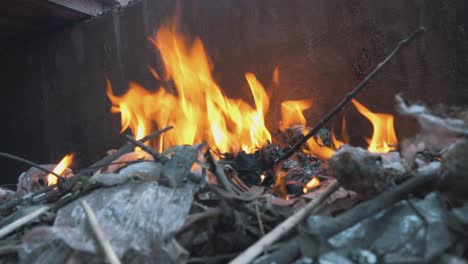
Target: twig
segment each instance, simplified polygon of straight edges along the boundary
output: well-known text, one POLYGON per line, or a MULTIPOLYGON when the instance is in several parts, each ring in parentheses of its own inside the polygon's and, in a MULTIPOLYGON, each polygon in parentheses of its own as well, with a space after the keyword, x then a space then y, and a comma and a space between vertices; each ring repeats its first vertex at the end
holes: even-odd
POLYGON ((336 217, 324 222, 318 221, 313 223, 309 223, 309 229, 311 233, 328 238, 352 226, 384 209, 398 201, 402 200, 410 194, 420 189, 421 187, 431 183, 435 183, 439 177, 439 170, 426 170, 413 177, 394 188, 384 192, 375 198, 360 204, 336 217))
POLYGON ((119 259, 98 223, 97 219, 94 213, 91 208, 84 199, 81 203, 82 208, 84 209, 87 221, 90 226, 93 233, 93 237, 97 246, 105 255, 110 264, 119 264, 121 263, 119 259))
POLYGON ((57 174, 52 171, 49 170, 36 163, 25 159, 14 155, 2 152, 0 152, 0 156, 11 159, 17 161, 21 162, 28 165, 32 167, 34 167, 45 172, 53 175, 59 179, 61 179, 60 175, 57 174))
POLYGON ((265 232, 262 220, 261 218, 259 209, 258 204, 258 200, 257 198, 254 202, 255 204, 255 208, 257 216, 257 221, 258 221, 262 236, 262 237, 265 236, 265 232))
POLYGON ((425 31, 425 27, 420 27, 410 35, 406 38, 400 41, 393 51, 380 63, 377 66, 367 77, 345 96, 338 105, 337 105, 330 111, 305 135, 290 149, 282 156, 274 163, 278 163, 279 161, 287 159, 312 137, 336 114, 342 110, 348 103, 360 93, 363 89, 383 68, 401 49, 406 46, 414 40, 416 36, 425 31))
POLYGON ((50 206, 43 206, 32 212, 22 217, 7 225, 0 229, 0 238, 2 238, 7 235, 21 227, 27 224, 32 220, 37 217, 46 212, 50 209, 50 206))
MULTIPOLYGON (((134 145, 129 143, 127 143, 115 152, 111 154, 96 162, 86 169, 83 169, 78 175, 82 176, 94 173, 97 169, 98 168, 104 167, 106 166, 116 159, 125 154, 130 152, 134 149, 134 145)), ((172 126, 168 126, 168 127, 162 129, 154 132, 138 141, 142 142, 143 143, 162 134, 163 133, 173 128, 172 126)), ((76 177, 76 176, 72 178, 72 179, 76 177)))
POLYGON ((155 161, 159 161, 159 162, 163 163, 167 162, 168 158, 167 158, 163 155, 159 153, 152 148, 139 141, 138 141, 131 136, 130 135, 126 135, 126 139, 131 143, 136 146, 139 147, 143 150, 149 154, 153 157, 155 161))
POLYGON ((236 264, 249 263, 266 249, 266 248, 274 243, 286 234, 306 217, 308 216, 311 211, 323 202, 327 198, 339 188, 339 183, 336 181, 326 187, 324 191, 317 199, 310 202, 305 206, 288 218, 283 222, 251 246, 236 258, 229 263, 232 264, 236 264))

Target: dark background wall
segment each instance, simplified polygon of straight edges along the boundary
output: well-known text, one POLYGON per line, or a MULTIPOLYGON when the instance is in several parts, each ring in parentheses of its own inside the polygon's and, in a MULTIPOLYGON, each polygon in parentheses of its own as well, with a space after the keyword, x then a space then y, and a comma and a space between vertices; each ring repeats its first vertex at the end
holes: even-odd
MULTIPOLYGON (((273 69, 279 64, 281 86, 271 91, 272 103, 267 124, 272 128, 276 126, 279 116, 278 102, 287 99, 313 98, 313 110, 306 113, 311 124, 316 121, 383 59, 399 40, 421 25, 427 26, 428 31, 393 61, 358 99, 378 112, 393 112, 393 94, 401 92, 409 99, 425 101, 431 103, 467 104, 468 94, 468 8, 465 0, 442 1, 432 0, 358 0, 354 1, 338 0, 268 0, 206 0, 202 1, 180 1, 182 27, 185 34, 201 37, 215 66, 215 76, 228 95, 251 100, 243 75, 247 71, 254 72, 264 85, 269 86, 273 69)), ((105 94, 105 76, 109 77, 116 91, 125 92, 128 81, 135 81, 151 89, 159 86, 148 71, 149 65, 163 71, 159 56, 146 38, 174 13, 176 2, 172 0, 143 0, 64 30, 18 46, 0 54, 0 82, 3 87, 0 102, 3 135, 0 140, 0 151, 8 152, 42 163, 56 162, 68 152, 77 153, 76 167, 85 166, 103 156, 108 149, 119 147, 123 141, 119 133, 119 118, 108 113, 110 105, 105 94)), ((15 183, 18 175, 28 167, 2 158, 0 162, 1 183, 15 183)), ((349 109, 349 117, 353 122, 350 133, 355 136, 370 133, 369 123, 349 109)), ((398 134, 404 135, 411 131, 405 122, 398 120, 398 134)))

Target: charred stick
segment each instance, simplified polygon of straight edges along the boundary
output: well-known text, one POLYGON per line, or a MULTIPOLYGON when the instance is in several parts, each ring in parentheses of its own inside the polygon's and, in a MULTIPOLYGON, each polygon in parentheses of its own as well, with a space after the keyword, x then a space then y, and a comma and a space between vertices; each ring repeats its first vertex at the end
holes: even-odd
MULTIPOLYGON (((115 152, 110 155, 107 156, 93 164, 87 169, 82 170, 78 175, 88 175, 97 171, 97 168, 105 167, 113 161, 121 156, 130 152, 134 149, 134 145, 129 143, 127 143, 115 152)), ((138 141, 144 143, 149 140, 154 138, 169 130, 173 128, 172 126, 168 126, 168 127, 162 129, 154 132, 147 136, 138 141)))
POLYGON ((55 189, 58 185, 54 184, 38 190, 32 193, 30 193, 19 198, 12 199, 8 201, 1 204, 0 205, 0 212, 7 210, 17 205, 22 204, 28 201, 32 200, 41 194, 49 192, 55 189))
POLYGON ((109 241, 106 237, 102 229, 99 224, 95 215, 91 208, 85 200, 81 201, 81 205, 85 213, 87 221, 92 231, 93 237, 97 247, 103 252, 110 264, 119 264, 121 263, 118 257, 109 241))
POLYGON ((304 143, 305 143, 319 131, 325 124, 331 120, 333 116, 340 112, 345 106, 363 90, 367 85, 383 68, 402 48, 407 46, 421 33, 425 31, 425 27, 420 27, 405 39, 401 40, 398 44, 388 56, 380 63, 376 67, 366 78, 353 89, 330 111, 305 135, 290 149, 282 156, 278 159, 275 163, 288 158, 295 152, 299 150, 304 143))
POLYGON ((59 180, 61 179, 60 175, 57 174, 52 171, 49 170, 36 163, 25 159, 14 155, 2 152, 0 152, 0 156, 11 159, 16 161, 21 162, 28 165, 32 167, 34 167, 45 172, 53 175, 59 179, 59 180))
POLYGON ((406 198, 410 194, 421 189, 421 187, 431 184, 436 183, 440 176, 440 171, 436 163, 433 164, 436 166, 429 166, 424 171, 420 171, 416 176, 411 178, 394 188, 386 191, 373 199, 360 204, 334 218, 331 218, 327 221, 313 221, 313 216, 309 222, 309 229, 312 234, 318 235, 327 238, 331 237, 348 228, 373 215, 395 203, 406 198))
POLYGON ((0 229, 0 238, 2 238, 30 222, 30 221, 46 212, 52 207, 48 206, 43 206, 32 212, 22 217, 7 225, 0 229))
POLYGON ((139 147, 143 150, 149 154, 153 157, 155 161, 159 161, 159 162, 163 163, 167 162, 168 158, 167 158, 163 155, 159 153, 152 148, 139 141, 138 141, 131 136, 130 135, 126 135, 126 139, 131 143, 136 146, 139 147))
POLYGON ((310 202, 305 206, 284 221, 246 250, 229 263, 232 264, 250 263, 267 248, 293 229, 298 224, 309 215, 310 212, 318 206, 324 201, 333 193, 339 188, 339 183, 336 181, 326 187, 324 191, 317 199, 310 202))

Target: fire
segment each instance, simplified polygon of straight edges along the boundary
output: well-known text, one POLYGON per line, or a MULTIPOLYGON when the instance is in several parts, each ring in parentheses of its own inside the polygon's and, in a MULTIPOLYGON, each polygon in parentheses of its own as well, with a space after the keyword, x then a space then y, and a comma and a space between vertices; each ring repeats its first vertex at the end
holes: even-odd
MULTIPOLYGON (((134 83, 130 83, 128 92, 120 96, 114 94, 109 81, 107 87, 107 94, 113 105, 110 111, 121 114, 122 131, 130 128, 137 139, 149 133, 155 125, 160 128, 171 125, 178 129, 176 133, 167 132, 160 140, 158 148, 161 150, 174 145, 204 142, 216 147, 222 152, 237 152, 241 150, 249 152, 264 145, 267 141, 271 141, 271 135, 265 125, 264 117, 269 107, 269 98, 263 86, 257 79, 253 73, 246 73, 245 77, 253 96, 254 106, 242 100, 237 100, 226 97, 212 76, 212 67, 207 56, 201 40, 197 38, 191 43, 176 33, 176 26, 165 26, 160 29, 151 41, 159 51, 162 57, 166 72, 165 76, 173 80, 175 85, 177 95, 169 92, 162 87, 153 93, 134 83)), ((152 68, 151 73, 158 79, 160 75, 152 68)))
POLYGON ((320 181, 316 178, 318 177, 313 177, 305 186, 303 189, 303 192, 306 193, 320 185, 320 181))
MULTIPOLYGON (((306 119, 303 113, 306 110, 311 107, 312 104, 310 100, 294 100, 290 101, 284 101, 281 105, 281 117, 280 128, 285 129, 293 125, 300 125, 304 126, 303 134, 306 134, 309 130, 305 128, 306 126, 306 119)), ((307 141, 308 148, 310 152, 319 158, 323 160, 329 159, 333 155, 335 151, 332 149, 326 146, 319 145, 315 139, 316 138, 312 138, 307 141)))
POLYGON ((375 153, 385 153, 394 150, 397 143, 398 142, 394 128, 394 119, 393 115, 388 114, 376 113, 371 112, 371 111, 354 99, 352 102, 359 112, 363 115, 372 123, 373 129, 373 134, 371 139, 369 143, 368 150, 375 153))
MULTIPOLYGON (((162 27, 151 40, 161 55, 166 71, 161 75, 151 67, 150 71, 156 79, 171 79, 175 85, 175 92, 170 92, 164 87, 151 91, 135 83, 130 83, 128 91, 120 96, 115 95, 109 81, 107 81, 107 94, 112 104, 111 112, 121 114, 122 132, 130 127, 137 140, 148 134, 157 127, 162 128, 170 125, 175 127, 177 132, 166 132, 159 140, 157 148, 161 151, 171 146, 185 144, 191 145, 196 143, 205 142, 223 152, 237 152, 241 150, 249 153, 271 140, 271 135, 265 125, 265 116, 268 112, 270 100, 263 86, 253 73, 246 73, 245 78, 251 92, 253 105, 243 100, 227 98, 212 76, 213 69, 200 38, 189 41, 178 34, 176 22, 172 25, 162 27)), ((353 102, 359 112, 372 122, 374 130, 369 150, 373 152, 387 152, 393 149, 397 141, 393 125, 393 116, 373 113, 353 99, 353 102)), ((290 100, 281 103, 281 118, 280 129, 284 130, 292 125, 303 125, 303 133, 307 133, 304 111, 312 106, 312 100, 290 100)), ((323 160, 330 158, 338 147, 348 142, 344 118, 341 135, 345 141, 338 140, 332 130, 333 148, 321 145, 312 137, 307 143, 309 151, 323 160)), ((279 68, 275 67, 273 74, 273 86, 279 85, 279 68)))
MULTIPOLYGON (((62 175, 72 162, 74 154, 69 154, 62 158, 62 159, 59 163, 53 170, 54 173, 58 175, 62 175)), ((56 176, 52 174, 48 174, 47 177, 48 186, 53 185, 57 183, 57 178, 56 176)))
POLYGON ((337 149, 343 145, 349 143, 349 137, 347 133, 346 119, 343 115, 342 122, 341 131, 341 135, 343 139, 342 141, 336 138, 335 134, 333 130, 331 132, 331 138, 335 149, 337 149))
POLYGON ((281 115, 280 130, 284 130, 293 125, 301 125, 306 126, 306 119, 303 114, 303 110, 304 111, 310 108, 312 104, 312 100, 298 100, 292 101, 283 101, 281 104, 281 115))

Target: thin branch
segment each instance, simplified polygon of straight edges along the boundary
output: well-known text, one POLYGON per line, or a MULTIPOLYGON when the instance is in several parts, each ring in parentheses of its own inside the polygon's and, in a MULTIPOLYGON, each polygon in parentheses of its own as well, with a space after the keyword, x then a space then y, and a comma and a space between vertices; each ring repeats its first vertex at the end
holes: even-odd
POLYGON ((0 238, 2 238, 7 235, 25 225, 35 218, 48 211, 51 207, 49 206, 43 206, 32 212, 22 217, 7 225, 0 229, 0 238))
POLYGON ((327 238, 331 237, 346 229, 351 227, 363 220, 375 214, 393 204, 405 198, 410 194, 421 189, 421 187, 437 182, 440 176, 438 169, 426 169, 428 170, 418 172, 418 174, 394 188, 387 190, 375 198, 362 203, 336 217, 330 219, 330 221, 313 223, 313 225, 309 225, 309 229, 311 233, 327 238))
MULTIPOLYGON (((133 144, 127 143, 115 152, 111 154, 96 162, 86 169, 84 169, 76 176, 80 175, 81 176, 94 173, 94 172, 98 170, 96 168, 104 167, 110 164, 111 162, 125 154, 131 152, 134 148, 133 144)), ((172 126, 168 126, 168 127, 162 129, 154 132, 138 141, 142 142, 143 143, 162 134, 163 133, 173 128, 172 126)))
POLYGON ((246 250, 236 258, 229 263, 232 264, 236 264, 249 263, 251 262, 268 247, 274 243, 290 231, 305 218, 307 217, 312 210, 318 206, 324 201, 333 193, 339 188, 339 183, 336 181, 326 187, 325 189, 318 198, 310 202, 305 206, 284 221, 246 250))
POLYGON ((25 159, 14 155, 2 152, 0 152, 0 156, 14 160, 28 165, 32 167, 34 167, 45 172, 53 175, 59 179, 61 179, 61 176, 47 169, 36 163, 25 159))
POLYGON ((136 146, 141 148, 141 149, 149 154, 153 157, 155 161, 160 161, 158 162, 164 163, 168 161, 168 158, 167 158, 163 155, 159 153, 152 148, 139 141, 138 141, 131 136, 130 135, 126 135, 126 139, 131 143, 136 146))
POLYGON ((304 143, 305 143, 319 131, 325 124, 331 120, 334 115, 338 113, 354 98, 364 89, 367 85, 383 68, 402 48, 407 46, 421 33, 425 31, 425 27, 420 27, 410 35, 406 38, 400 41, 393 51, 380 63, 377 66, 367 77, 345 96, 338 105, 337 105, 330 111, 305 135, 290 149, 282 156, 278 159, 275 163, 288 158, 295 152, 299 150, 304 143))
POLYGON ((264 227, 260 214, 258 203, 258 199, 257 199, 253 202, 255 203, 255 207, 257 218, 262 236, 262 237, 265 236, 265 232, 264 227))
POLYGON ((81 203, 82 208, 84 209, 87 221, 90 226, 93 233, 93 237, 95 242, 97 246, 105 255, 110 264, 119 264, 121 263, 117 255, 113 249, 109 241, 106 237, 98 222, 96 217, 94 213, 91 208, 84 199, 81 203))

